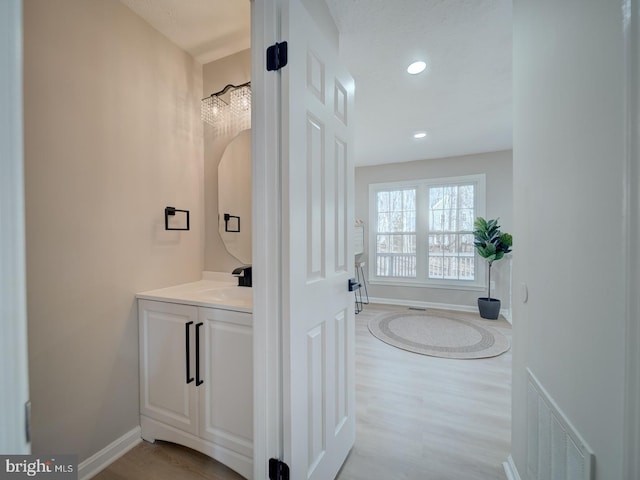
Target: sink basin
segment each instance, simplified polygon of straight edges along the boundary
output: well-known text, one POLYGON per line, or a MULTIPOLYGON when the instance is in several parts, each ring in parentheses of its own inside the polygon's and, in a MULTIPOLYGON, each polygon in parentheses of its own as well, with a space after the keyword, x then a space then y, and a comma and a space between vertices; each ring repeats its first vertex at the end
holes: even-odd
POLYGON ((233 286, 231 287, 218 287, 202 290, 198 292, 198 296, 209 301, 239 301, 244 302, 252 300, 252 288, 233 286))

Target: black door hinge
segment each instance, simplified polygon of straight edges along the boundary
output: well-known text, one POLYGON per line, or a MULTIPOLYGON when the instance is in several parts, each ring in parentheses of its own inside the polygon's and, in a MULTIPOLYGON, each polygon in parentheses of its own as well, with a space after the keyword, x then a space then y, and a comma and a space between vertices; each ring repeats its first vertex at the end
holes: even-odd
POLYGON ((280 43, 276 43, 273 45, 268 47, 266 53, 267 71, 276 71, 287 65, 288 59, 288 49, 287 42, 285 41, 280 43))
POLYGON ((287 464, 277 459, 271 458, 269 461, 269 480, 289 480, 289 468, 287 464))

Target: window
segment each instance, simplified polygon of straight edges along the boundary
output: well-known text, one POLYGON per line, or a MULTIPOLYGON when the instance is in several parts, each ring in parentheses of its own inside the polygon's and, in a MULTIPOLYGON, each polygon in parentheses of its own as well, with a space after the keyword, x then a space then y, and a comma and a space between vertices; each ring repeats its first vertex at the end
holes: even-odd
POLYGON ((416 277, 416 189, 404 189, 384 190, 377 192, 376 198, 377 206, 376 225, 376 270, 378 276, 395 277, 416 277))
POLYGON ((473 239, 473 225, 475 217, 475 183, 464 184, 441 186, 428 186, 428 195, 429 222, 428 229, 428 278, 435 279, 475 280, 474 248, 473 239))
POLYGON ((370 281, 381 283, 409 283, 413 284, 479 286, 481 277, 473 243, 473 224, 476 217, 484 215, 484 174, 463 177, 378 184, 370 185, 371 238, 370 245, 372 256, 370 264, 370 281))

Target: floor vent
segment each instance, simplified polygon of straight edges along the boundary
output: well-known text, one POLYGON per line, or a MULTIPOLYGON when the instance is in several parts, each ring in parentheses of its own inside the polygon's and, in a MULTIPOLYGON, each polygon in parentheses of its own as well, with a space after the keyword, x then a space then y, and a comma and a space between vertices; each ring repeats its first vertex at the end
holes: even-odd
POLYGON ((528 370, 527 418, 528 444, 527 467, 528 478, 532 480, 593 480, 593 470, 594 454, 530 370, 528 370))

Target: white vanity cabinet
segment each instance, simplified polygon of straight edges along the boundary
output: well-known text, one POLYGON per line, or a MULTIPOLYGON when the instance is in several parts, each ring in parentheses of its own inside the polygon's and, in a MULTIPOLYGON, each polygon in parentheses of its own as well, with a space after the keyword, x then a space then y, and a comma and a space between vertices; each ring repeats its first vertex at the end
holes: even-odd
POLYGON ((146 441, 165 440, 184 445, 206 454, 235 470, 250 480, 253 474, 253 450, 252 441, 253 421, 252 314, 245 312, 139 299, 140 385, 141 419, 142 436, 146 441))

